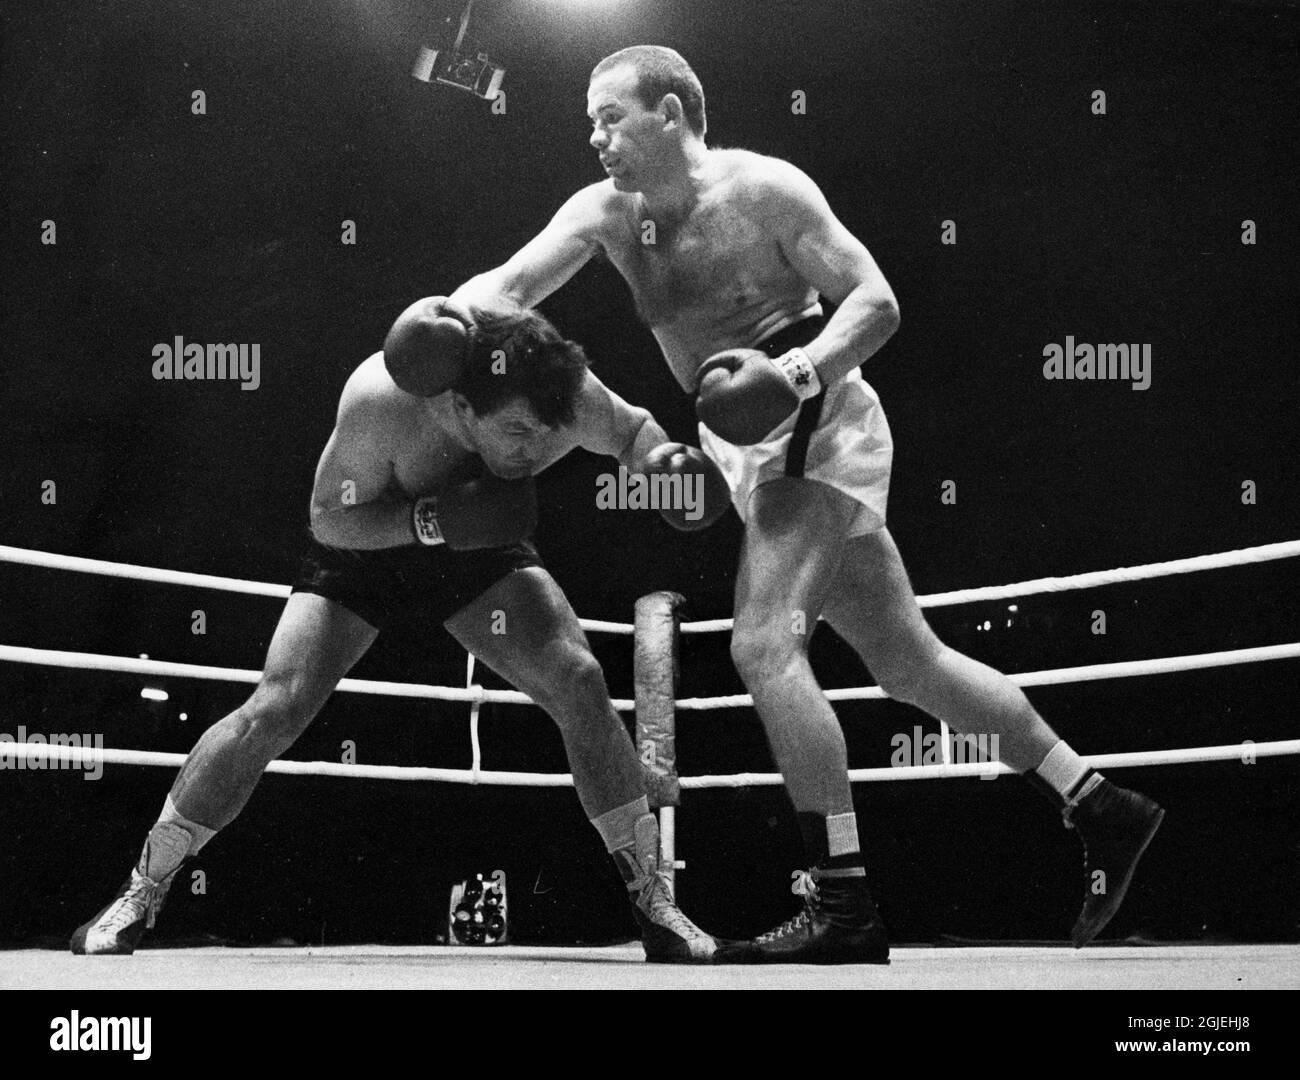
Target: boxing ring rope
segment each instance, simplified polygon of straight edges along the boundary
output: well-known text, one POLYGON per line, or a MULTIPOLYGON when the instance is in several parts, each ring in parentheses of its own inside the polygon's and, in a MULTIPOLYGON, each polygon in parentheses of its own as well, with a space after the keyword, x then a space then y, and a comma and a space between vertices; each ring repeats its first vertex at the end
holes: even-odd
MULTIPOLYGON (((490 771, 482 769, 478 722, 482 703, 536 704, 519 691, 488 690, 473 682, 475 658, 467 655, 466 689, 346 678, 336 687, 341 691, 470 703, 471 765, 469 770, 274 760, 266 771, 280 774, 433 781, 494 785, 551 787, 572 786, 572 775, 490 771)), ((1135 567, 945 593, 919 598, 926 607, 1148 579, 1164 575, 1228 567, 1300 555, 1300 540, 1135 567)), ((1210 653, 1020 673, 1009 676, 1018 686, 1036 686, 1187 671, 1205 668, 1300 657, 1300 642, 1210 653)), ((0 561, 147 581, 279 597, 289 596, 290 587, 74 557, 0 545, 0 561)), ((0 660, 46 666, 256 684, 261 672, 106 655, 0 645, 0 660)), ((1300 754, 1299 739, 1089 756, 1086 760, 1095 767, 1115 768, 1217 761, 1300 754)), ((4 743, 3 755, 27 763, 93 764, 102 763, 178 767, 186 759, 183 754, 28 743, 4 743)), ((1000 762, 951 763, 949 727, 941 722, 943 764, 849 770, 853 782, 996 776, 1014 771, 1000 762)), ((779 785, 782 777, 771 772, 672 778, 687 789, 779 785)), ((676 708, 701 710, 753 706, 749 695, 677 699, 668 694, 662 705, 667 708, 668 738, 671 742, 671 715, 676 708)), ((888 697, 878 686, 826 690, 828 700, 880 700, 888 697)), ((731 619, 679 624, 672 620, 674 632, 702 632, 729 628, 731 619)), ((631 634, 633 624, 581 619, 584 630, 631 634)), ((615 698, 613 707, 622 712, 638 710, 637 701, 615 698)), ((665 646, 671 652, 676 636, 665 646)))
MULTIPOLYGON (((355 764, 320 761, 308 762, 277 760, 267 765, 267 773, 303 776, 330 776, 339 778, 445 782, 492 786, 572 787, 572 774, 559 774, 355 764)), ((1300 739, 1216 746, 1081 756, 1094 768, 1119 768, 1241 760, 1246 755, 1256 758, 1300 755, 1300 739)), ((177 753, 25 743, 1 744, 0 755, 24 761, 82 767, 98 763, 179 768, 187 755, 177 753)), ((1013 769, 998 761, 960 764, 878 767, 848 770, 851 782, 968 778, 1015 774, 1013 769)), ((680 777, 680 786, 685 789, 729 788, 782 785, 783 779, 779 773, 744 773, 680 777)))
MULTIPOLYGON (((918 603, 923 608, 1008 599, 1031 595, 1094 588, 1115 584, 1148 580, 1164 576, 1241 566, 1300 555, 1300 541, 1289 541, 1207 555, 1066 576, 1035 579, 1003 585, 979 587, 918 596, 918 603)), ((731 629, 732 619, 715 619, 682 623, 682 633, 714 632, 731 629)))
MULTIPOLYGON (((1272 560, 1300 556, 1300 541, 1287 541, 1231 551, 1143 565, 947 592, 917 597, 921 607, 943 606, 1089 588, 1156 578, 1162 576, 1241 566, 1272 560)), ((157 583, 182 585, 284 599, 290 595, 291 586, 99 560, 0 545, 0 562, 4 562, 157 583)), ((629 623, 580 619, 584 631, 631 634, 634 626, 629 623)), ((732 628, 731 618, 681 623, 682 633, 715 632, 732 628)))
MULTIPOLYGON (((100 560, 0 545, 0 561, 17 564, 153 583, 178 585, 281 599, 287 599, 292 591, 291 585, 262 582, 100 560)), ((634 627, 629 623, 582 619, 583 630, 631 635, 634 627)))
MULTIPOLYGON (((1300 642, 1216 652, 1007 674, 1020 687, 1052 685, 1171 673, 1265 661, 1300 658, 1300 642)), ((257 684, 262 672, 108 655, 0 645, 0 661, 75 669, 257 684)), ((431 700, 469 702, 475 717, 480 703, 532 705, 536 702, 519 691, 486 689, 475 684, 462 688, 346 678, 337 685, 339 691, 431 700)), ((717 709, 753 707, 751 695, 737 695, 675 699, 676 709, 705 711, 717 709)), ((888 700, 888 695, 878 686, 829 689, 823 692, 829 701, 888 700)), ((611 699, 617 712, 633 712, 636 706, 634 699, 611 699)))

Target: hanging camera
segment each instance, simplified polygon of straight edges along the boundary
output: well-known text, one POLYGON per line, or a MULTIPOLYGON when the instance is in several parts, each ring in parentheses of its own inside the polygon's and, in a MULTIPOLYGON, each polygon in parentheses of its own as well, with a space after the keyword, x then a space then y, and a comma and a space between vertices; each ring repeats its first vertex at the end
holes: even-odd
POLYGON ((466 36, 473 0, 468 0, 460 21, 459 30, 453 44, 449 47, 434 48, 422 45, 411 75, 425 82, 433 81, 467 91, 487 100, 493 100, 498 96, 505 72, 504 68, 492 60, 478 42, 466 36))

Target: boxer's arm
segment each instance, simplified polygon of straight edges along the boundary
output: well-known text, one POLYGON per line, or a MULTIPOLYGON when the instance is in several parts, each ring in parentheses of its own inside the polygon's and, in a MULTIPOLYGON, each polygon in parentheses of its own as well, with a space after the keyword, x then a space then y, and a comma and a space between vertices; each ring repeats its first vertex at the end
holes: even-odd
POLYGON ((640 471, 650 450, 669 441, 664 430, 647 410, 631 405, 604 385, 595 375, 588 370, 576 411, 579 445, 595 453, 611 456, 633 471, 640 471))
POLYGON ((892 290, 867 248, 837 219, 817 185, 797 167, 774 158, 764 161, 763 187, 767 218, 776 232, 783 254, 806 281, 839 307, 818 337, 802 348, 816 368, 823 385, 832 382, 864 363, 882 347, 899 325, 898 306, 892 290))
POLYGON ((453 293, 451 299, 469 305, 492 309, 502 297, 524 307, 533 307, 567 282, 600 248, 598 237, 604 218, 604 195, 598 190, 602 185, 593 185, 579 191, 564 203, 544 229, 505 263, 468 280, 453 293))
POLYGON ((318 463, 310 508, 311 532, 320 543, 346 549, 377 549, 413 544, 411 500, 392 497, 394 435, 400 426, 394 423, 391 404, 383 393, 354 377, 348 384, 341 399, 335 427, 318 463))

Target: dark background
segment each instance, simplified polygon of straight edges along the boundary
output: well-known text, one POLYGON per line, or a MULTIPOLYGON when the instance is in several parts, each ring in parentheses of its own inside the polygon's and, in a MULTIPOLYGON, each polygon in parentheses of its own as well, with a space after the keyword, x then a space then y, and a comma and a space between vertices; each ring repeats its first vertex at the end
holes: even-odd
MULTIPOLYGON (((470 29, 506 67, 507 114, 474 97, 409 78, 412 57, 455 4, 414 0, 59 3, 6 12, 0 58, 5 196, 0 543, 283 583, 296 569, 313 472, 343 382, 406 304, 504 260, 580 185, 600 179, 584 116, 586 76, 599 58, 632 42, 668 43, 692 61, 706 89, 710 142, 780 155, 804 167, 879 261, 901 301, 903 328, 865 371, 885 402, 897 445, 889 519, 919 593, 1177 558, 1297 538, 1296 13, 1290 5, 1205 3, 658 2, 611 4, 485 0, 470 29), (1151 342, 1153 386, 1044 381, 1041 349, 1070 333, 1080 342, 1151 342), (179 335, 192 342, 260 342, 262 385, 153 381, 151 347, 179 335), (942 220, 956 220, 958 245, 939 244, 942 220), (57 222, 57 246, 39 243, 42 220, 57 222), (190 114, 192 90, 207 92, 207 116, 190 114), (791 90, 807 91, 807 115, 791 114, 791 90), (359 243, 339 243, 342 220, 356 221, 359 243), (1245 218, 1258 222, 1258 244, 1240 244, 1245 218), (939 503, 942 481, 957 482, 957 505, 939 503), (1107 92, 1107 115, 1090 112, 1092 90, 1107 92), (1257 483, 1258 504, 1241 504, 1242 481, 1257 483), (42 481, 57 482, 57 504, 41 504, 42 481)), ((633 933, 619 884, 571 791, 268 777, 240 819, 201 855, 207 895, 177 887, 155 940, 433 941, 451 881, 505 868, 519 941, 601 941, 633 933)), ((871 877, 896 940, 1063 938, 1081 900, 1078 844, 1028 785, 1008 779, 857 785, 858 814, 871 877)), ((1109 936, 1293 941, 1300 933, 1300 815, 1295 758, 1124 771, 1172 812, 1109 936)), ((999 603, 932 612, 944 640, 1010 672, 1295 641, 1295 565, 1286 562, 1023 601, 1011 627, 999 603), (1088 630, 1096 609, 1108 613, 1105 637, 1088 630)), ((113 895, 172 781, 169 769, 113 767, 95 784, 73 771, 0 775, 0 940, 57 942, 113 895)), ((0 634, 6 643, 259 668, 279 602, 0 565, 0 634), (207 612, 207 635, 189 633, 194 609, 207 612)), ((685 593, 692 617, 727 616, 740 526, 733 515, 702 536, 677 535, 654 516, 597 512, 592 494, 608 462, 577 452, 544 475, 539 547, 581 615, 630 621, 634 598, 657 587, 685 593)), ((1032 699, 1081 753, 1294 738, 1296 661, 1033 690, 1032 699)), ((792 814, 780 788, 686 793, 680 817, 680 899, 700 923, 723 934, 755 933, 792 913, 788 871, 800 861, 792 814)), ((244 686, 166 679, 169 703, 142 702, 139 678, 0 664, 0 731, 103 732, 106 745, 180 751, 247 694, 244 686)), ((593 263, 543 306, 617 392, 652 409, 674 437, 694 441, 692 417, 613 268, 593 263)), ((466 709, 338 694, 291 756, 334 761, 351 738, 363 762, 468 766, 466 709)), ((678 741, 684 774, 772 769, 754 714, 683 714, 678 741)), ((356 670, 363 677, 458 684, 465 662, 450 638, 409 629, 386 634, 356 670)), ((558 737, 535 709, 485 709, 485 768, 566 771, 558 737)), ((892 735, 925 720, 902 705, 840 705, 855 766, 886 764, 892 735)), ((682 694, 739 692, 721 634, 684 643, 682 694)), ((813 658, 828 687, 873 681, 847 649, 822 634, 813 658)), ((596 638, 615 697, 632 694, 627 638, 596 638)))

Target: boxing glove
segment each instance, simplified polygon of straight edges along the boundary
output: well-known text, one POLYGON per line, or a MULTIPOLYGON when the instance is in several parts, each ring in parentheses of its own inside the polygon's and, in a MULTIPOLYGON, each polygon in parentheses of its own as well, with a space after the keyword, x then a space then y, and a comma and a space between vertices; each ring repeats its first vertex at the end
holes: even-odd
POLYGON ((684 495, 681 505, 660 507, 661 516, 676 529, 683 531, 697 531, 708 527, 722 515, 730 504, 730 491, 721 470, 702 450, 679 443, 665 443, 651 450, 645 460, 643 468, 647 475, 679 475, 683 477, 682 491, 684 495), (693 480, 697 476, 702 476, 702 481, 693 480))
POLYGON ((423 397, 435 396, 451 388, 461 375, 468 360, 474 326, 473 317, 467 308, 444 297, 434 296, 417 301, 400 314, 386 336, 383 351, 385 365, 395 384, 407 393, 423 397))
POLYGON ((412 527, 417 542, 430 546, 443 543, 456 550, 470 550, 502 546, 525 541, 532 533, 537 521, 537 501, 535 483, 532 477, 508 480, 489 475, 451 488, 436 496, 428 496, 415 500, 412 509, 412 527))
POLYGON ((795 411, 803 400, 820 392, 821 386, 815 369, 802 350, 795 349, 775 359, 756 349, 731 349, 710 357, 698 371, 696 411, 700 421, 722 438, 736 445, 749 446, 760 442, 795 411))

